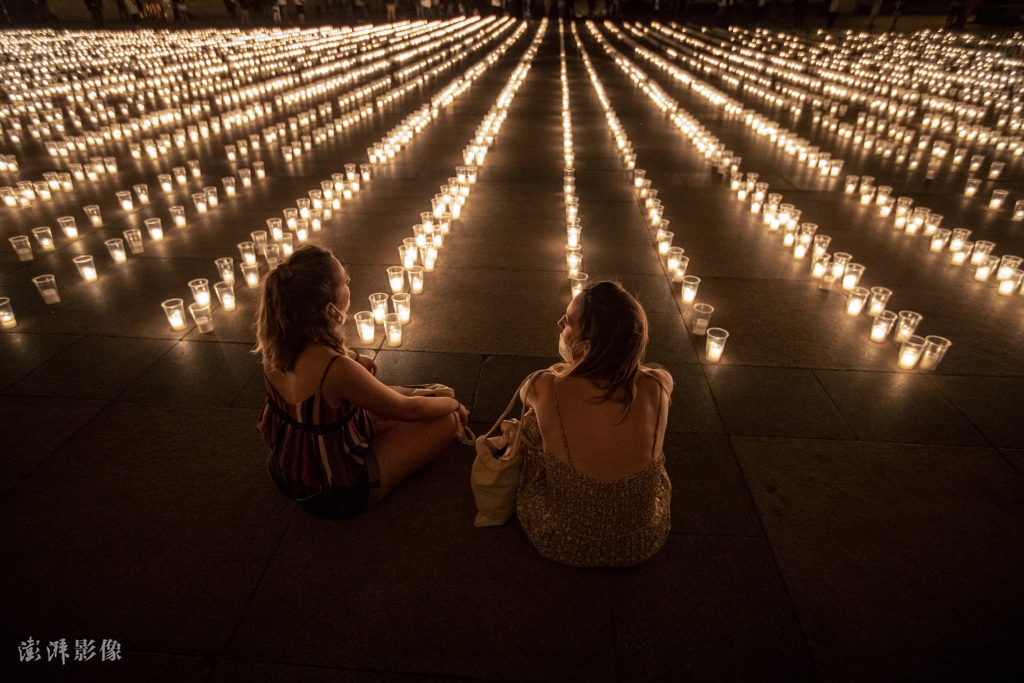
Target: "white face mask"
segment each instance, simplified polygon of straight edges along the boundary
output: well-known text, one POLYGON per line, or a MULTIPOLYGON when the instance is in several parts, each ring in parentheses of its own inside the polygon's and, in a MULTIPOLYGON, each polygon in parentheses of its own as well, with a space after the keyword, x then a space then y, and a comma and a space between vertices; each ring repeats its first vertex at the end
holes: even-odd
POLYGON ((565 342, 562 335, 559 333, 559 354, 566 363, 573 363, 573 354, 572 349, 565 342))
POLYGON ((344 324, 347 317, 345 312, 343 312, 339 309, 333 303, 329 305, 333 310, 334 315, 332 316, 338 324, 344 324))

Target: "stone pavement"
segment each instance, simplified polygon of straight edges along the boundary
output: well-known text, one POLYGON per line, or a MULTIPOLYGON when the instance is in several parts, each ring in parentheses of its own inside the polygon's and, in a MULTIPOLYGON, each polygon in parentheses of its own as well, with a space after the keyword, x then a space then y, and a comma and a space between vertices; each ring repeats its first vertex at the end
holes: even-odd
MULTIPOLYGON (((57 312, 32 299, 17 331, 0 334, 0 586, 0 676, 5 680, 181 681, 404 681, 450 679, 510 681, 1019 678, 1024 670, 1024 429, 1024 322, 1020 305, 953 276, 840 193, 803 175, 796 165, 651 69, 663 87, 772 183, 880 276, 955 345, 937 373, 898 371, 893 346, 870 344, 864 328, 782 251, 675 128, 611 62, 581 25, 588 52, 644 168, 656 182, 669 219, 720 325, 732 332, 721 366, 706 364, 702 339, 689 336, 690 313, 666 275, 572 39, 566 37, 586 273, 620 280, 641 299, 651 322, 650 360, 668 367, 676 381, 665 451, 674 489, 672 535, 660 554, 639 568, 579 570, 547 562, 536 553, 514 520, 502 528, 475 529, 468 480, 473 451, 456 445, 362 518, 341 522, 313 518, 282 497, 265 472, 266 453, 254 429, 265 396, 249 327, 256 297, 240 287, 238 314, 218 317, 214 334, 171 333, 158 302, 175 295, 268 218, 352 160, 405 114, 389 110, 333 140, 221 214, 213 214, 97 285, 70 285, 57 312), (122 643, 122 662, 18 663, 15 647, 30 636, 40 641, 111 638, 122 643)), ((556 323, 570 297, 565 268, 557 24, 552 25, 423 296, 417 296, 401 348, 373 348, 384 382, 445 382, 469 408, 478 433, 494 420, 524 375, 557 359, 556 323)), ((533 36, 533 29, 312 240, 333 249, 352 274, 353 313, 371 292, 386 290, 385 267, 396 264, 396 247, 461 159, 461 151, 533 36)), ((0 254, 1 293, 32 288, 29 276, 60 265, 18 262, 9 249, 0 254)), ((961 209, 952 188, 924 182, 911 193, 948 217, 961 209)), ((85 253, 102 253, 102 230, 81 241, 85 253)), ((114 235, 142 218, 133 215, 106 229, 114 235)), ((996 241, 1021 249, 1020 234, 1008 233, 996 241)))

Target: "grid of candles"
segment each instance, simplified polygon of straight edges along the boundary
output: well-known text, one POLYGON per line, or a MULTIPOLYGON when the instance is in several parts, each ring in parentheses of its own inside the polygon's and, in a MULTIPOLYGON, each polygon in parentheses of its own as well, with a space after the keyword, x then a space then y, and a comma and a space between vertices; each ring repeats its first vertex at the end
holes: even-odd
MULTIPOLYGON (((488 110, 462 155, 466 165, 456 167, 455 173, 431 200, 431 211, 420 213, 420 223, 413 225, 413 236, 404 239, 398 250, 401 265, 387 268, 387 278, 391 292, 390 299, 392 310, 388 309, 389 294, 376 293, 369 296, 371 311, 359 311, 354 317, 360 342, 368 346, 376 341, 376 325, 383 325, 385 339, 389 347, 399 347, 403 342, 403 329, 412 319, 411 305, 412 295, 423 294, 425 286, 425 274, 434 272, 440 251, 451 234, 454 221, 458 220, 470 194, 471 186, 477 182, 478 167, 484 163, 488 149, 493 145, 507 116, 508 108, 527 74, 547 27, 547 20, 543 20, 534 38, 497 98, 497 103, 488 110)), ((438 106, 445 106, 466 89, 461 88, 456 91, 448 90, 444 97, 434 99, 438 106)))
POLYGON ((730 187, 741 201, 749 201, 751 213, 759 214, 770 232, 782 232, 783 245, 793 249, 793 258, 800 260, 812 253, 812 276, 820 279, 822 289, 830 289, 837 280, 846 295, 846 313, 851 316, 868 315, 874 319, 869 338, 877 342, 886 341, 891 331, 893 340, 901 345, 897 361, 900 368, 934 370, 950 346, 949 340, 936 336, 928 337, 926 341, 914 334, 921 319, 920 314, 904 310, 899 316, 885 310, 892 291, 878 286, 870 290, 859 286, 864 266, 850 262, 851 254, 837 253, 834 257, 826 253, 831 239, 825 235, 815 235, 817 225, 799 222, 800 211, 790 204, 782 204, 782 194, 768 194, 768 184, 757 182, 759 174, 747 174, 746 181, 733 164, 735 157, 701 127, 672 100, 652 86, 643 73, 605 42, 603 46, 619 67, 632 77, 635 83, 644 82, 644 90, 658 106, 673 113, 673 119, 718 170, 720 174, 730 173, 730 187))
MULTIPOLYGON (((997 88, 984 96, 985 108, 963 104, 953 107, 944 99, 951 87, 945 74, 928 85, 942 93, 938 98, 925 97, 922 103, 918 89, 906 89, 901 85, 882 85, 880 97, 876 73, 870 87, 851 87, 849 79, 823 67, 812 79, 801 71, 773 61, 769 70, 774 79, 774 92, 764 89, 766 63, 730 52, 708 46, 706 36, 684 26, 678 32, 655 22, 650 28, 627 24, 627 31, 640 38, 656 32, 658 40, 681 48, 685 56, 671 48, 663 48, 689 70, 684 73, 650 51, 637 47, 635 51, 686 83, 702 82, 697 73, 717 73, 724 86, 743 90, 748 100, 768 109, 782 109, 798 119, 807 103, 812 107, 812 123, 822 134, 837 138, 836 145, 852 145, 852 151, 878 155, 912 171, 925 164, 928 178, 936 178, 948 160, 950 174, 966 168, 969 175, 981 174, 987 182, 1001 179, 1009 159, 1024 157, 1024 139, 1018 134, 1024 124, 1019 107, 1011 109, 1008 97, 997 88), (857 112, 856 123, 841 122, 851 105, 866 105, 866 110, 857 112), (979 124, 991 105, 996 123, 995 129, 979 124), (970 147, 988 154, 971 153, 970 147), (938 139, 944 135, 954 141, 938 139)), ((745 110, 743 119, 791 155, 796 154, 812 168, 817 162, 822 174, 838 178, 843 164, 824 151, 751 110, 745 110), (829 163, 822 163, 823 154, 829 163)), ((748 41, 742 38, 750 33, 736 30, 731 35, 739 45, 766 54, 779 47, 772 34, 764 33, 748 41)), ((996 211, 1008 206, 1006 190, 994 189, 989 196, 988 208, 996 211)), ((967 178, 964 193, 968 197, 977 196, 983 178, 967 178)), ((1009 217, 1015 221, 1024 221, 1024 198, 1015 203, 1009 217)), ((929 36, 925 32, 914 37, 927 43, 929 36)), ((1011 70, 1021 71, 1010 62, 1011 70)))
MULTIPOLYGON (((425 53, 434 53, 404 69, 400 76, 387 76, 354 90, 337 102, 344 111, 398 78, 407 78, 432 64, 437 65, 414 80, 418 85, 446 70, 476 50, 511 30, 516 21, 471 20, 433 22, 413 29, 399 25, 359 32, 360 38, 343 37, 345 42, 366 43, 366 37, 394 35, 396 42, 383 49, 368 51, 368 56, 384 57, 361 69, 351 69, 342 76, 278 94, 273 102, 251 101, 246 109, 225 111, 224 115, 196 119, 212 112, 209 101, 196 101, 179 108, 148 111, 145 97, 115 107, 105 100, 124 92, 124 87, 108 89, 109 82, 124 82, 121 77, 68 97, 68 111, 50 106, 0 105, 0 123, 9 141, 17 145, 45 138, 44 149, 61 164, 99 147, 117 146, 137 161, 150 160, 159 163, 178 149, 210 140, 211 136, 229 137, 230 129, 273 114, 273 107, 302 102, 387 68, 390 57, 401 63, 425 53), (59 140, 47 139, 77 129, 85 134, 59 140), (172 133, 155 134, 162 127, 175 127, 172 133), (24 127, 20 118, 28 112, 30 123, 24 127), (197 122, 186 129, 180 125, 190 119, 197 122)), ((271 147, 281 139, 283 148, 308 149, 372 113, 373 105, 362 105, 342 118, 332 118, 332 104, 326 103, 262 129, 262 146, 271 147), (318 115, 327 125, 312 129, 310 135, 296 136, 296 130, 316 124, 318 115), (290 128, 294 141, 285 140, 290 128)), ((17 189, 0 187, 0 198, 8 208, 25 208, 52 200, 56 192, 74 193, 76 181, 98 181, 118 173, 117 156, 90 157, 85 164, 68 163, 69 173, 45 172, 42 181, 19 183, 17 189)), ((207 77, 193 95, 214 94, 220 109, 278 90, 267 81, 248 89, 226 88, 207 77)), ((157 176, 158 191, 167 194, 203 176, 198 159, 191 159, 157 176)), ((143 231, 129 228, 122 237, 104 241, 112 262, 126 264, 129 255, 144 252, 143 231)), ((266 178, 264 161, 252 161, 252 168, 238 168, 238 175, 221 179, 225 197, 234 197, 239 189, 252 187, 253 177, 266 178)), ((117 206, 125 212, 150 203, 153 198, 147 183, 136 183, 130 191, 116 191, 117 206)), ((253 134, 223 146, 229 161, 237 161, 261 150, 261 135, 253 134)), ((217 186, 205 186, 191 196, 197 214, 205 214, 220 204, 217 186)), ((522 24, 514 34, 471 69, 474 80, 526 31, 522 24)), ((188 98, 188 90, 167 79, 161 82, 170 87, 144 93, 153 101, 155 95, 165 98, 163 104, 188 98)), ((54 275, 37 278, 36 285, 47 304, 60 302, 54 275)), ((93 255, 73 259, 83 281, 94 282, 99 278, 93 255)), ((42 252, 57 250, 52 229, 42 225, 31 232, 42 252)), ((21 261, 34 259, 32 243, 26 234, 8 239, 21 261)), ((164 240, 164 219, 155 217, 143 220, 147 235, 154 241, 164 240)), ((73 215, 57 219, 61 231, 69 240, 79 239, 79 228, 73 215)), ((186 227, 186 208, 177 204, 168 208, 168 220, 173 227, 186 227)), ((89 225, 98 229, 105 223, 98 204, 82 207, 89 225)), ((3 154, 0 158, 3 172, 18 172, 17 157, 3 154)), ((268 264, 274 263, 277 248, 290 253, 291 245, 286 241, 270 248, 268 264)), ((358 190, 358 177, 339 191, 346 199, 358 190)), ((390 93, 377 101, 380 107, 397 97, 390 93)), ((369 178, 369 165, 362 165, 361 178, 369 178)), ((350 59, 339 64, 345 68, 356 62, 350 59)), ((251 48, 263 42, 255 39, 246 45, 251 48)), ((244 274, 248 283, 252 286, 252 272, 244 274)), ((361 48, 379 47, 379 43, 368 43, 361 48)))
MULTIPOLYGON (((625 168, 632 171, 632 187, 654 233, 654 243, 672 281, 681 284, 681 303, 692 308, 693 314, 692 335, 705 337, 705 359, 715 364, 721 361, 729 334, 726 329, 709 326, 714 309, 713 305, 696 301, 701 278, 687 273, 689 260, 682 247, 672 245, 675 234, 668 230, 669 221, 664 219, 664 208, 661 201, 657 198, 658 190, 652 187, 652 180, 643 169, 636 168, 636 156, 621 124, 614 112, 574 25, 573 29, 574 37, 591 81, 602 107, 611 133, 615 141, 625 168)), ((629 69, 625 62, 616 61, 619 66, 629 69)), ((645 87, 645 92, 651 94, 654 90, 645 87)), ((737 168, 740 160, 736 157, 737 168)))

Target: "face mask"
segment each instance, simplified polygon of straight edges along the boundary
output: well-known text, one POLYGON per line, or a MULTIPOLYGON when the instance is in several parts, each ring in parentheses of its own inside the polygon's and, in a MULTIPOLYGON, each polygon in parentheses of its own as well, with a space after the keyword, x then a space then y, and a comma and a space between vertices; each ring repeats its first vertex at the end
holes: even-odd
POLYGON ((344 312, 340 311, 333 303, 329 305, 333 310, 333 314, 332 316, 335 321, 339 323, 344 323, 346 316, 344 312))
POLYGON ((561 334, 559 334, 558 343, 559 341, 559 354, 566 363, 573 363, 573 355, 572 350, 565 342, 561 334))

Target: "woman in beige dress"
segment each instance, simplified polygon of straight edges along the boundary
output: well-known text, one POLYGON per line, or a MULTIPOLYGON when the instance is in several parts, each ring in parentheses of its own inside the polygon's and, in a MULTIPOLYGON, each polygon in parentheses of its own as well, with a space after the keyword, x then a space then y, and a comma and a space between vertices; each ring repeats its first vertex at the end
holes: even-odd
POLYGON ((662 547, 669 533, 671 485, 664 467, 663 444, 673 381, 669 372, 643 363, 648 339, 647 319, 640 303, 616 282, 593 282, 572 300, 560 322, 559 348, 565 362, 539 374, 520 391, 526 408, 521 429, 523 462, 517 494, 517 513, 524 531, 542 555, 552 560, 575 566, 627 566, 646 561, 662 547))

